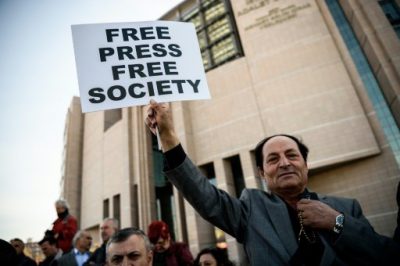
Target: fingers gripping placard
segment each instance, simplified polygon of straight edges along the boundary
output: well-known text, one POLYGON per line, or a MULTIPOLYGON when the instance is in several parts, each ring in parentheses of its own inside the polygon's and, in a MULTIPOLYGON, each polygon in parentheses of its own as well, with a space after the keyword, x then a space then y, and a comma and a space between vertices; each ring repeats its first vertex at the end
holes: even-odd
POLYGON ((163 21, 155 21, 151 22, 71 25, 72 29, 81 101, 83 112, 102 110, 147 104, 151 98, 161 102, 185 100, 206 99, 210 98, 194 25, 190 23, 163 21))

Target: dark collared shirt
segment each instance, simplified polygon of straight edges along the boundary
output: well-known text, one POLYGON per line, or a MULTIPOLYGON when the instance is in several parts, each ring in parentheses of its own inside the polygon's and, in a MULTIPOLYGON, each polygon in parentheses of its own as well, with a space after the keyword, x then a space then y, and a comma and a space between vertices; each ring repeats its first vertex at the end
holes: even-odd
MULTIPOLYGON (((298 241, 299 246, 296 252, 291 259, 290 265, 305 265, 309 266, 320 265, 320 264, 324 249, 324 247, 319 237, 318 232, 312 230, 308 228, 305 228, 307 234, 310 240, 315 240, 315 242, 311 243, 306 239, 304 235, 301 236, 300 241, 298 241)), ((290 205, 286 204, 289 215, 294 233, 297 238, 300 231, 300 223, 297 210, 293 209, 290 205)), ((308 198, 314 200, 318 200, 318 197, 316 193, 310 192, 307 189, 302 193, 301 198, 308 198)))

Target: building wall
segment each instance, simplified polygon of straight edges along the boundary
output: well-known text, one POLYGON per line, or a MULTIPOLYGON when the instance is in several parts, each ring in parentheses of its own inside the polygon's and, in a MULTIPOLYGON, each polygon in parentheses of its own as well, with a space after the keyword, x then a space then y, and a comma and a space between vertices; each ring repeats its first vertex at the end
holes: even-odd
POLYGON ((340 3, 347 17, 353 28, 373 70, 376 77, 381 85, 384 94, 398 125, 400 125, 400 75, 400 44, 397 36, 393 30, 392 25, 390 24, 381 10, 376 0, 371 0, 363 1, 359 0, 355 1, 342 1, 340 3))
MULTIPOLYGON (((229 157, 239 156, 241 166, 246 187, 265 189, 255 167, 253 150, 258 141, 266 136, 277 133, 288 133, 301 137, 310 149, 309 165, 310 169, 309 184, 310 189, 322 193, 358 199, 367 217, 378 233, 391 236, 395 227, 397 211, 395 198, 396 186, 400 179, 399 167, 376 111, 332 16, 324 0, 263 0, 255 1, 239 0, 231 2, 245 56, 206 72, 212 100, 177 102, 172 103, 174 123, 183 146, 197 165, 213 164, 217 185, 235 196, 235 186, 229 166, 229 157)), ((111 217, 113 214, 113 196, 121 195, 121 227, 136 226, 146 230, 149 223, 157 217, 152 167, 150 134, 143 124, 143 107, 122 108, 122 118, 104 132, 104 111, 84 114, 84 127, 82 157, 81 227, 96 229, 103 218, 103 200, 109 199, 111 217)), ((399 41, 376 1, 353 0, 349 1, 339 1, 362 47, 384 93, 391 111, 399 123, 398 113, 399 87, 399 41)), ((200 217, 186 201, 182 202, 178 191, 174 189, 176 216, 176 239, 187 241, 194 255, 201 249, 216 243, 214 228, 200 217)), ((242 248, 232 237, 225 235, 230 257, 234 260, 243 264, 245 260, 242 248)), ((177 19, 194 5, 197 1, 186 1, 164 15, 162 19, 177 19)), ((64 178, 64 187, 75 187, 77 183, 68 183, 68 178, 64 178)), ((79 164, 79 160, 73 162, 70 157, 67 169, 79 164)), ((80 140, 68 138, 68 143, 80 140)))
POLYGON ((127 109, 125 109, 122 115, 122 119, 118 121, 104 132, 104 112, 92 113, 85 114, 85 130, 84 134, 83 163, 82 184, 83 190, 81 208, 86 212, 82 212, 81 221, 82 228, 90 228, 99 224, 103 219, 103 201, 109 199, 109 216, 114 217, 115 209, 120 208, 120 217, 115 217, 120 219, 120 223, 121 227, 131 226, 131 195, 130 191, 131 181, 130 161, 129 150, 127 109), (116 206, 114 198, 119 195, 120 201, 120 207, 116 206))
MULTIPOLYGON (((218 187, 232 192, 232 184, 223 169, 221 160, 240 153, 243 170, 247 169, 245 179, 250 186, 259 186, 251 155, 251 151, 259 140, 268 135, 284 132, 300 136, 311 150, 309 164, 312 170, 309 185, 311 189, 323 193, 356 198, 360 201, 366 215, 378 233, 392 236, 395 225, 397 210, 395 198, 396 184, 400 181, 399 169, 363 84, 324 1, 231 1, 245 56, 208 72, 207 78, 212 100, 184 103, 173 103, 175 124, 183 143, 192 159, 199 165, 213 162, 217 173, 218 187)), ((366 37, 362 43, 369 60, 374 60, 372 54, 386 48, 386 56, 375 62, 375 73, 378 77, 383 68, 378 66, 390 60, 392 54, 397 61, 399 41, 387 22, 376 1, 369 1, 367 12, 363 12, 364 19, 370 15, 375 31, 375 42, 386 43, 372 52, 366 37), (382 25, 379 29, 375 22, 378 18, 382 25)), ((200 226, 193 222, 188 224, 192 250, 200 249, 204 240, 195 229, 200 226)), ((352 12, 358 12, 361 7, 367 8, 358 1, 341 1, 347 15, 352 12)), ((387 87, 387 82, 380 85, 390 92, 393 104, 399 97, 398 86, 387 87)), ((373 30, 361 27, 353 29, 359 34, 373 30)), ((229 251, 235 252, 237 246, 233 244, 229 251)), ((391 69, 394 73, 398 76, 399 71, 391 69)), ((391 111, 396 114, 395 107, 391 111)))
POLYGON ((75 216, 79 220, 81 212, 81 193, 82 171, 82 166, 83 128, 84 122, 81 110, 80 101, 78 97, 73 97, 66 117, 66 121, 64 133, 64 142, 63 159, 60 197, 68 200, 70 207, 70 213, 75 216))

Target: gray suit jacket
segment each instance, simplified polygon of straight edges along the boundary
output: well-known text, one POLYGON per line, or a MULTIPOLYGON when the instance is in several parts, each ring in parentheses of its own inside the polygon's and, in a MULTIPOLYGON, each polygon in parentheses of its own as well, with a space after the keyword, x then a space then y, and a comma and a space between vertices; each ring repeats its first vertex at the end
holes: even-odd
MULTIPOLYGON (((71 250, 71 251, 55 260, 56 263, 54 264, 57 266, 78 266, 78 264, 75 258, 74 249, 71 250)), ((87 261, 82 265, 88 265, 88 261, 87 261)), ((89 252, 89 258, 91 254, 89 252)))
POLYGON ((73 249, 71 251, 66 254, 65 254, 55 261, 57 262, 56 265, 59 266, 78 266, 77 261, 76 263, 75 255, 73 249))
MULTIPOLYGON (((180 166, 166 172, 167 177, 177 188, 204 219, 236 238, 238 242, 243 243, 246 252, 251 265, 287 265, 298 248, 297 238, 294 234, 286 205, 278 196, 255 189, 245 189, 239 199, 235 198, 211 185, 195 165, 186 157, 185 161, 180 166)), ((335 242, 329 237, 329 232, 320 232, 319 235, 324 245, 324 251, 320 265, 385 265, 400 263, 400 248, 391 239, 377 234, 362 213, 361 207, 356 200, 318 195, 320 200, 345 215, 345 222, 343 230, 335 242)))

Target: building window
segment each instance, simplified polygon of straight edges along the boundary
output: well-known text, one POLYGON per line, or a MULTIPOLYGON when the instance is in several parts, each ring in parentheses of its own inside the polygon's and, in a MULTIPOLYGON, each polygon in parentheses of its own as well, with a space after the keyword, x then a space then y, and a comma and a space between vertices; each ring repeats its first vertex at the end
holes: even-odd
POLYGON ((163 155, 161 150, 159 150, 158 145, 157 137, 153 134, 151 134, 152 142, 153 172, 154 179, 154 183, 156 187, 163 187, 166 185, 167 181, 163 173, 164 162, 163 161, 163 155))
POLYGON ((131 212, 132 226, 135 227, 139 227, 139 207, 138 190, 138 186, 139 185, 135 184, 131 186, 131 212))
POLYGON ((107 218, 111 216, 108 215, 110 215, 109 210, 109 199, 105 199, 103 202, 103 218, 107 218))
POLYGON ((104 111, 104 132, 113 125, 117 122, 122 119, 122 109, 120 108, 117 109, 107 110, 104 111))
POLYGON ((223 0, 200 0, 194 8, 182 16, 180 20, 187 22, 192 22, 195 26, 197 33, 200 48, 204 67, 206 71, 210 70, 235 59, 243 56, 243 51, 240 43, 240 39, 238 34, 234 17, 229 1, 223 0))
POLYGON ((153 134, 151 134, 152 139, 152 150, 153 170, 153 174, 155 190, 156 201, 157 217, 158 220, 162 220, 167 223, 170 229, 171 236, 174 238, 175 234, 175 230, 174 223, 176 216, 174 207, 174 203, 173 188, 170 182, 166 178, 163 172, 164 163, 163 160, 163 155, 161 150, 159 150, 158 145, 157 137, 153 134))
MULTIPOLYGON (((217 187, 217 184, 215 172, 213 163, 209 163, 198 167, 200 171, 207 177, 209 182, 215 186, 217 187)), ((227 248, 227 244, 225 234, 222 230, 216 227, 214 227, 215 245, 218 247, 223 248, 227 248)))
POLYGON ((251 161, 253 170, 255 177, 257 187, 265 191, 268 191, 267 184, 267 183, 264 177, 260 176, 259 170, 258 169, 256 165, 256 159, 255 152, 253 149, 251 152, 250 150, 251 161))
POLYGON ((229 166, 232 179, 234 184, 236 197, 240 197, 242 191, 245 187, 244 176, 243 171, 242 169, 239 155, 237 155, 224 159, 224 162, 229 166))
POLYGON ((199 166, 200 171, 208 178, 209 182, 215 186, 217 186, 217 184, 215 172, 213 163, 209 163, 201 166, 199 166))
POLYGON ((399 39, 400 37, 400 10, 398 4, 393 0, 382 0, 380 1, 379 2, 379 6, 380 5, 387 18, 391 24, 395 31, 399 39))
POLYGON ((120 194, 118 194, 113 196, 113 218, 118 219, 116 220, 121 221, 120 216, 120 211, 121 207, 120 200, 120 194))
POLYGON ((398 165, 400 166, 400 131, 397 125, 384 96, 364 53, 351 27, 346 18, 342 9, 337 0, 325 0, 334 20, 345 43, 352 59, 360 76, 369 97, 371 101, 388 143, 392 150, 396 159, 398 165))

